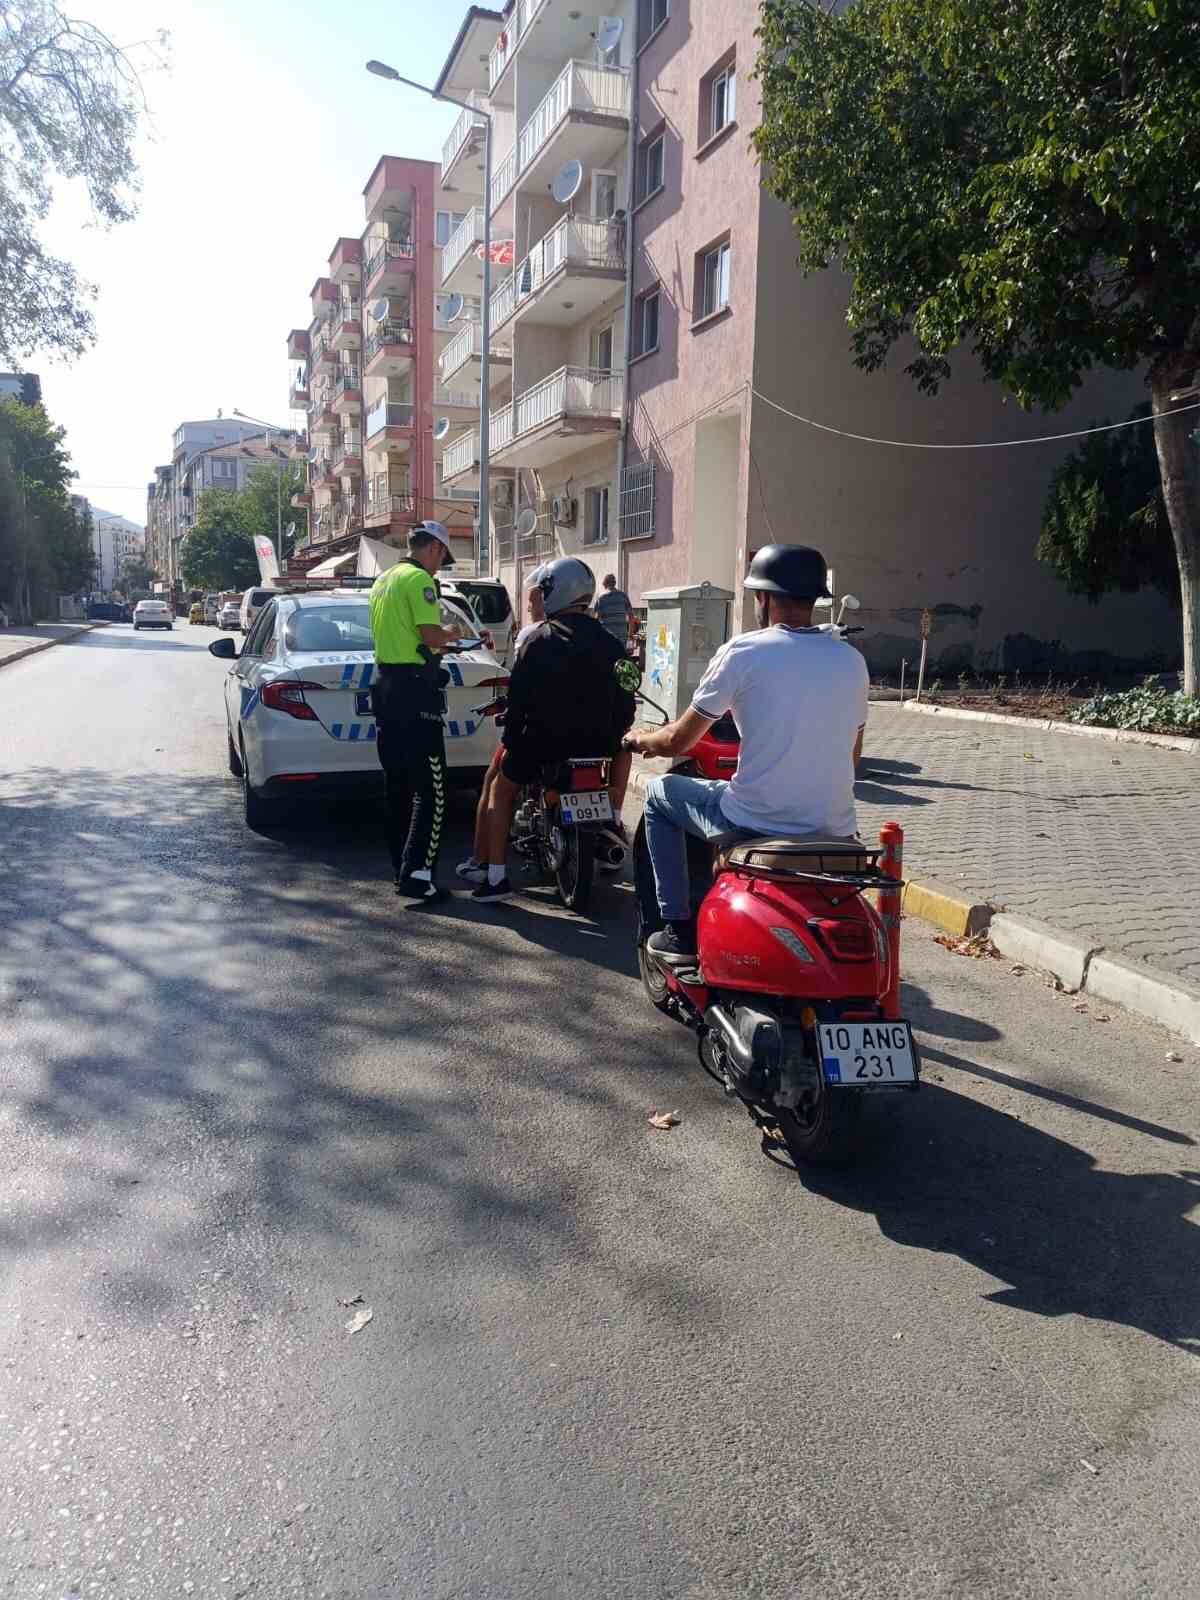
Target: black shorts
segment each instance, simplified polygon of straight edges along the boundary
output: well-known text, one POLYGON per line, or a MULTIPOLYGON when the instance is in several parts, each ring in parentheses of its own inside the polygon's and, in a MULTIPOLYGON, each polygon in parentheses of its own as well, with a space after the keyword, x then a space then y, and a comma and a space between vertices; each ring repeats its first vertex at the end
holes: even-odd
MULTIPOLYGON (((567 762, 569 757, 533 751, 515 752, 504 746, 501 771, 509 781, 519 786, 523 786, 542 781, 546 767, 567 762)), ((619 751, 606 747, 601 753, 604 759, 613 760, 619 751)), ((587 750, 587 754, 594 754, 594 747, 587 750)))

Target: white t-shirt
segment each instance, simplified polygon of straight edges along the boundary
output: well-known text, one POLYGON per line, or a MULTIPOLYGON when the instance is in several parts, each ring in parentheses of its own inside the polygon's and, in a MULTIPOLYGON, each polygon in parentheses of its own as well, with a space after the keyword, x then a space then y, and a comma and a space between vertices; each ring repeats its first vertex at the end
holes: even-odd
POLYGON ((731 824, 766 834, 852 836, 856 831, 853 754, 857 732, 867 718, 869 675, 864 658, 847 642, 819 630, 793 629, 778 625, 738 635, 714 655, 692 699, 695 709, 712 720, 730 711, 741 735, 740 763, 720 806, 731 824))

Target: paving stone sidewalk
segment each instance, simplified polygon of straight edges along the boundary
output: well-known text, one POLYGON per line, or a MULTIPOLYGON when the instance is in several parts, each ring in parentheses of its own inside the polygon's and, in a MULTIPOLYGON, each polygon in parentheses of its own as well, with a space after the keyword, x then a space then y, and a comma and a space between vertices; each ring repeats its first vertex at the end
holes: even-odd
POLYGON ((73 622, 53 623, 47 622, 0 628, 0 667, 10 660, 19 658, 36 650, 89 631, 98 624, 90 622, 73 622))
POLYGON ((1182 753, 1018 728, 914 715, 885 704, 872 704, 858 794, 860 827, 868 836, 889 819, 905 828, 905 876, 940 880, 944 885, 1093 940, 1138 961, 1200 983, 1200 758, 1182 753))

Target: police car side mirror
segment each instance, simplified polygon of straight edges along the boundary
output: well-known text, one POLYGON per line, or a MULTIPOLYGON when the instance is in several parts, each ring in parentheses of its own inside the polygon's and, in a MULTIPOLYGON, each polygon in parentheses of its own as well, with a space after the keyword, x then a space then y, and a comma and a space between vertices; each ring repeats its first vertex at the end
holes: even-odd
POLYGON ((211 642, 208 647, 209 653, 215 657, 225 660, 233 660, 238 658, 238 651, 233 638, 221 637, 211 642))

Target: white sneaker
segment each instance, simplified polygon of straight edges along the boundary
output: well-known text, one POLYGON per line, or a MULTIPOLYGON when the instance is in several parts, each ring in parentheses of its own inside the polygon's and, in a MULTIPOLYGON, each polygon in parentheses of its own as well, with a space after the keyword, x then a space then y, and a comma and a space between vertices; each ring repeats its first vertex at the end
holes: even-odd
POLYGON ((462 862, 456 868, 456 874, 468 882, 475 884, 486 882, 487 878, 487 866, 482 864, 472 855, 462 862))

